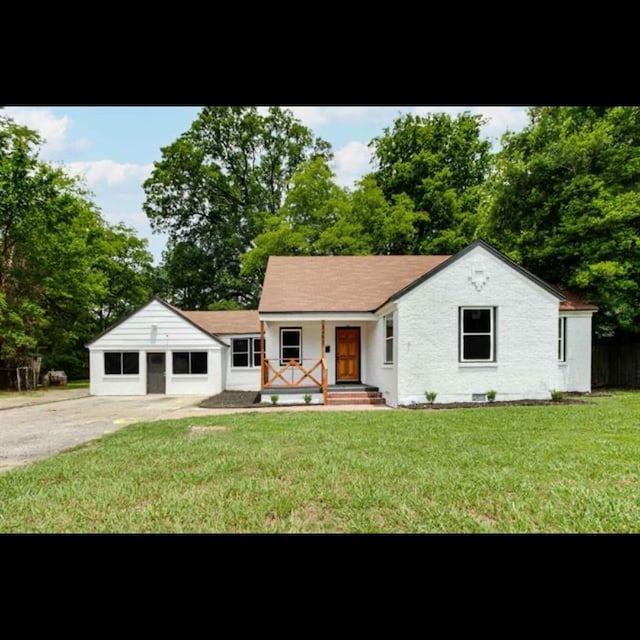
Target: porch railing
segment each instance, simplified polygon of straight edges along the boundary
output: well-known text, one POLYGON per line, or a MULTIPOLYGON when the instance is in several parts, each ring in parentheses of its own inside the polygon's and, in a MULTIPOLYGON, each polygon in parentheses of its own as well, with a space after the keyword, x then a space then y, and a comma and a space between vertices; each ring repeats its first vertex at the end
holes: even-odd
POLYGON ((303 388, 313 386, 322 387, 325 404, 328 391, 328 370, 324 357, 318 360, 304 358, 300 361, 293 359, 287 361, 284 365, 278 360, 264 359, 262 367, 262 388, 295 387, 303 388))

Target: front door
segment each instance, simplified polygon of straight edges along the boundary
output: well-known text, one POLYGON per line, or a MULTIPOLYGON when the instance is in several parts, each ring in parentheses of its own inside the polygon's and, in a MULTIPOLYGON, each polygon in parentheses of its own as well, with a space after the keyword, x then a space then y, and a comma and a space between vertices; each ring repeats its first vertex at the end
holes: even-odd
POLYGON ((360 382, 360 327, 353 328, 336 328, 336 382, 360 382))
POLYGON ((152 394, 165 394, 165 353, 147 353, 147 393, 152 394))

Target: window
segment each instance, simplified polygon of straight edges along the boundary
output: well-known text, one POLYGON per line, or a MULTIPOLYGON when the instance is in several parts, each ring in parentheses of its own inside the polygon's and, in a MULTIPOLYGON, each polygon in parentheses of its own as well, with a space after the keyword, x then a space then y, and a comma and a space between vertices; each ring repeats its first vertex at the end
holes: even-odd
POLYGON ((460 358, 461 362, 472 361, 495 361, 495 307, 488 308, 460 308, 460 358))
POLYGON ((300 363, 302 356, 301 328, 281 328, 280 333, 280 358, 282 366, 291 360, 295 360, 300 363))
POLYGON ((126 375, 139 373, 139 352, 110 352, 104 354, 104 370, 106 375, 126 375))
POLYGON ((393 364, 394 338, 394 317, 392 312, 384 317, 384 330, 385 352, 384 364, 393 364))
POLYGON ((173 352, 173 374, 189 374, 193 375, 202 374, 207 374, 208 370, 207 357, 207 352, 173 352))
MULTIPOLYGON (((232 341, 232 368, 245 368, 260 367, 261 363, 260 338, 234 338, 232 341)), ((265 351, 266 349, 266 339, 265 341, 265 351)))
POLYGON ((566 317, 559 318, 558 331, 558 359, 561 363, 566 361, 566 317))

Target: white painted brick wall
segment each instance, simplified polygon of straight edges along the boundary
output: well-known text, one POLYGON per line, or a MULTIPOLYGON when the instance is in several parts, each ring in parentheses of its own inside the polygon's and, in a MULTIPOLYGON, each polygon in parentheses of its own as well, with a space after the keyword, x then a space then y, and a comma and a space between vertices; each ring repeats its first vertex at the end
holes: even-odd
MULTIPOLYGON (((398 403, 425 402, 424 390, 437 391, 437 402, 471 401, 471 394, 497 390, 497 400, 518 399, 548 399, 550 389, 557 388, 561 378, 557 355, 559 300, 480 247, 475 249, 397 301, 398 309, 398 403), (496 344, 497 362, 484 365, 458 363, 458 315, 460 306, 496 306, 496 344), (479 292, 469 278, 475 265, 482 267, 488 279, 479 292)), ((577 350, 585 347, 575 344, 577 350)))

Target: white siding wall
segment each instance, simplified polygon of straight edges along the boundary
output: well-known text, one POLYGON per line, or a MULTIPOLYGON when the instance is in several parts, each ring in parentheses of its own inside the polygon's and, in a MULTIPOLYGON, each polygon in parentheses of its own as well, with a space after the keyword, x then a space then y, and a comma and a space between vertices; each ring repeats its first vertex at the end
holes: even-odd
MULTIPOLYGON (((280 346, 280 327, 294 328, 298 327, 302 328, 302 348, 303 364, 307 370, 314 365, 322 356, 321 351, 321 321, 265 322, 265 337, 267 344, 267 358, 271 360, 273 366, 279 368, 280 346)), ((324 354, 328 369, 329 377, 329 384, 335 384, 335 350, 336 346, 335 331, 337 327, 360 327, 361 338, 360 355, 360 373, 362 382, 371 384, 367 378, 369 370, 369 355, 367 347, 367 335, 369 322, 345 322, 333 321, 325 321, 325 343, 330 349, 329 353, 324 354)), ((320 366, 313 374, 317 379, 321 380, 320 366)), ((290 374, 288 370, 285 375, 290 379, 290 374)))
POLYGON ((438 402, 471 401, 471 394, 497 390, 497 400, 530 398, 549 399, 549 390, 558 387, 559 365, 557 359, 557 340, 559 300, 480 247, 472 251, 398 300, 397 365, 399 405, 425 401, 424 392, 429 389, 438 392, 438 402), (497 306, 496 333, 497 363, 477 364, 458 363, 458 315, 460 306, 497 306), (488 278, 479 292, 470 280, 473 268, 482 268, 488 278))
POLYGON ((563 312, 562 316, 567 317, 566 328, 566 364, 560 366, 560 377, 558 389, 569 391, 589 392, 591 388, 591 362, 592 340, 592 312, 563 312))
POLYGON ((259 334, 239 334, 237 335, 226 335, 222 337, 229 346, 224 361, 224 365, 226 385, 224 388, 228 390, 255 391, 260 391, 260 367, 240 368, 233 368, 232 357, 232 338, 256 338, 256 342, 259 342, 259 334))
POLYGON ((367 339, 363 342, 368 356, 367 360, 366 379, 367 383, 378 387, 389 406, 396 406, 398 402, 397 365, 398 327, 397 313, 394 313, 394 364, 390 365, 384 364, 385 346, 384 342, 385 330, 384 317, 382 316, 374 323, 370 323, 365 334, 367 339))
POLYGON ((170 395, 212 395, 222 390, 222 346, 215 340, 160 303, 154 300, 90 345, 90 393, 94 395, 145 395, 147 390, 146 353, 165 353, 166 371, 166 393, 170 395), (208 355, 208 373, 204 375, 175 375, 172 371, 172 351, 206 351, 208 355), (138 375, 104 375, 104 355, 105 351, 137 351, 140 355, 138 375))

